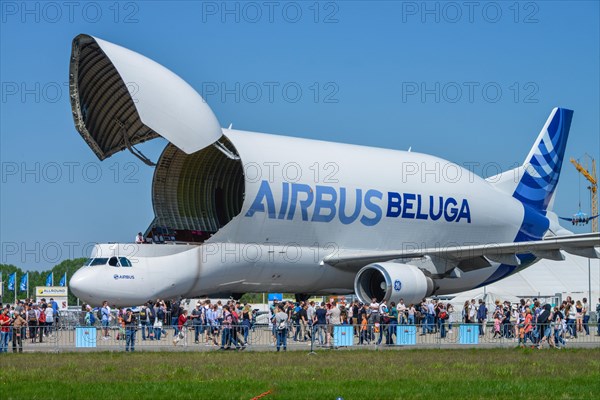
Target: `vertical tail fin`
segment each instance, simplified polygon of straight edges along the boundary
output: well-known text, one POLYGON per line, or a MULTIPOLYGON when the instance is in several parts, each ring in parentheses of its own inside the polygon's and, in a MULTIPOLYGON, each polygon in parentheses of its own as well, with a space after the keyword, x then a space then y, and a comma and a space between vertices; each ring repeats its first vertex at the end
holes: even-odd
POLYGON ((559 178, 573 114, 572 110, 561 108, 554 108, 540 133, 523 165, 523 174, 512 196, 534 210, 542 212, 546 211, 553 197, 559 178))

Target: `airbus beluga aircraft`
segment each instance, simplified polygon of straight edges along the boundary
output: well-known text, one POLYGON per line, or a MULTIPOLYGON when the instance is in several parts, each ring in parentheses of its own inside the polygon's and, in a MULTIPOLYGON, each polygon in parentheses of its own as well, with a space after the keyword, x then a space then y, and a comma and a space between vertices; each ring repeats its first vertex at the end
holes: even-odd
POLYGON ((154 218, 143 237, 153 243, 96 244, 87 263, 72 276, 69 286, 78 297, 95 305, 105 300, 118 305, 138 305, 150 299, 234 295, 250 292, 286 292, 301 298, 314 294, 356 294, 363 301, 377 300, 416 302, 428 296, 454 293, 486 285, 515 273, 542 259, 562 260, 565 252, 589 257, 600 258, 599 234, 575 235, 561 227, 551 208, 563 160, 573 111, 561 108, 553 109, 521 168, 484 180, 459 165, 425 154, 226 129, 222 129, 210 107, 194 89, 172 72, 140 54, 83 33, 73 39, 70 63, 70 96, 75 127, 101 161, 126 148, 149 165, 155 165, 152 189, 154 218), (155 164, 136 149, 135 145, 161 136, 169 142, 155 164))

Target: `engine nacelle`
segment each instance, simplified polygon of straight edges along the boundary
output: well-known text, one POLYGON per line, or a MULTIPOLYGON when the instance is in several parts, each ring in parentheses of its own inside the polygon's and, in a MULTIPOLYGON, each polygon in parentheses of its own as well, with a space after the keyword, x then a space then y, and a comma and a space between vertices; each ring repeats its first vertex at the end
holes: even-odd
POLYGON ((355 292, 360 301, 367 304, 371 302, 372 298, 376 298, 378 302, 385 300, 389 303, 394 302, 397 304, 400 298, 403 298, 405 304, 418 303, 424 298, 432 294, 434 289, 434 283, 431 278, 427 277, 420 269, 414 266, 400 263, 387 262, 370 264, 362 268, 356 275, 354 285, 355 292))

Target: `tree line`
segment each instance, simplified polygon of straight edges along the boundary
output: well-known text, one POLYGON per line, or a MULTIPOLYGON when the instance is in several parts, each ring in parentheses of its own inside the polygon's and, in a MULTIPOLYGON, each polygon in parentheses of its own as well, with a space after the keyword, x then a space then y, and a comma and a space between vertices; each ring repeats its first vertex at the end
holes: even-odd
MULTIPOLYGON (((54 286, 58 286, 60 279, 67 272, 67 288, 68 286, 68 281, 75 272, 82 266, 86 259, 84 258, 76 258, 78 259, 65 260, 53 267, 52 269, 44 271, 24 271, 20 268, 11 264, 0 264, 0 271, 2 274, 2 285, 3 291, 2 300, 2 304, 13 303, 15 297, 14 292, 8 290, 8 278, 12 273, 17 272, 17 279, 15 283, 15 287, 18 299, 25 299, 28 292, 19 290, 20 281, 23 275, 29 272, 29 294, 30 298, 35 298, 35 286, 46 286, 46 279, 49 273, 54 273, 54 286)), ((77 299, 69 290, 68 297, 69 305, 77 305, 77 299)))

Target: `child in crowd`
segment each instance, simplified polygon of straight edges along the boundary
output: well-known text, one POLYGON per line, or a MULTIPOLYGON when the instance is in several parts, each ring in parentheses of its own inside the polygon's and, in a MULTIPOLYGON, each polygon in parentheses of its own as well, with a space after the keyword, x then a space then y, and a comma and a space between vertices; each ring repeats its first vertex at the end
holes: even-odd
POLYGON ((361 345, 365 343, 369 344, 369 340, 367 336, 368 330, 368 324, 367 317, 366 313, 362 313, 362 317, 360 329, 360 335, 359 344, 361 345))
POLYGON ((525 328, 525 309, 521 309, 515 321, 516 321, 516 329, 518 336, 518 343, 520 347, 523 347, 526 341, 525 328))
POLYGON ((500 337, 501 337, 501 322, 502 324, 501 314, 499 313, 495 313, 494 318, 494 333, 493 338, 500 337))

